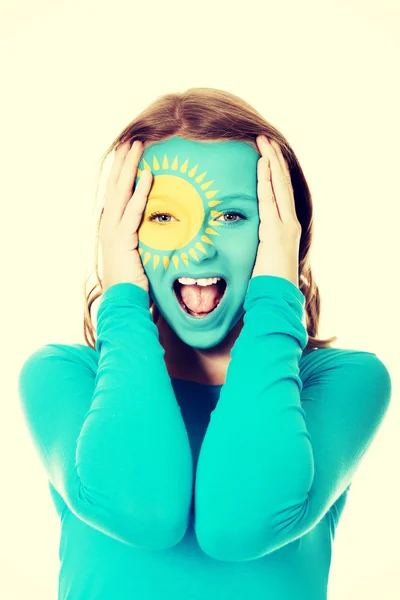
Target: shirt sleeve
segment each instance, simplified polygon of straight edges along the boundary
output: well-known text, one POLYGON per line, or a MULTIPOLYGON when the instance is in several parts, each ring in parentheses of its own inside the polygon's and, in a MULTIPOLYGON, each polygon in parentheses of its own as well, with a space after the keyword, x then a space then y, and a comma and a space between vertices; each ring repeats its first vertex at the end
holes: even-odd
POLYGON ((92 357, 96 356, 96 365, 83 345, 72 346, 49 344, 34 352, 24 363, 19 375, 19 391, 22 408, 32 438, 50 481, 72 512, 89 525, 122 542, 147 549, 162 549, 175 545, 184 535, 189 522, 193 488, 193 466, 189 439, 164 361, 164 348, 159 344, 158 330, 151 317, 148 294, 139 287, 129 283, 119 283, 108 288, 102 296, 97 315, 97 333, 96 352, 90 348, 92 357))
POLYGON ((225 383, 222 387, 218 403, 211 416, 198 459, 195 482, 195 531, 200 546, 206 554, 216 559, 230 561, 243 561, 255 559, 275 551, 305 534, 316 525, 349 485, 387 410, 391 394, 391 379, 386 367, 374 353, 330 348, 314 350, 300 360, 308 339, 304 316, 305 297, 288 279, 272 276, 257 276, 250 280, 245 302, 244 326, 232 350, 225 383))

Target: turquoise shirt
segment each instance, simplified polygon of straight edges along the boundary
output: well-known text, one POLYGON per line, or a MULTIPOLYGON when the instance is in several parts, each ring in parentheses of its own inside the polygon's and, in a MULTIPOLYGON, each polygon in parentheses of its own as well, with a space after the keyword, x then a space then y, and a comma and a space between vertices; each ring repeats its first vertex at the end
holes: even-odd
POLYGON ((291 600, 325 600, 335 531, 355 472, 372 441, 387 410, 391 395, 391 378, 383 362, 372 352, 332 348, 304 351, 308 339, 304 323, 305 296, 288 279, 272 276, 260 276, 250 279, 245 300, 244 326, 232 349, 225 384, 211 386, 169 377, 157 328, 151 318, 148 293, 131 283, 114 284, 102 295, 98 309, 96 351, 85 345, 46 344, 28 357, 19 374, 20 398, 28 428, 48 476, 51 495, 60 519, 61 534, 58 600, 291 600))

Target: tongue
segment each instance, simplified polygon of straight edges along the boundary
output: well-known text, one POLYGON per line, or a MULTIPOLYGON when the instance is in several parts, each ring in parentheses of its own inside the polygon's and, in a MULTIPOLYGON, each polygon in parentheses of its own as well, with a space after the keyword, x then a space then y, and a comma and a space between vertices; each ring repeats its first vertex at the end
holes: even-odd
POLYGON ((196 284, 190 285, 181 285, 181 296, 184 303, 192 312, 199 313, 207 313, 214 309, 220 298, 220 292, 217 283, 206 286, 200 286, 196 284))

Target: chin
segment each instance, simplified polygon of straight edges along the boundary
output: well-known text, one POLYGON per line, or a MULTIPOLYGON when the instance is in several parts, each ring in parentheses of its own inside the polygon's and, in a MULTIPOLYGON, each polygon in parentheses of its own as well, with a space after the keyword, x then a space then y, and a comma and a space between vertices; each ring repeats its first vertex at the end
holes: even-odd
POLYGON ((216 349, 218 346, 227 341, 228 336, 233 339, 229 340, 230 345, 233 345, 243 325, 243 319, 242 319, 244 312, 238 316, 226 330, 218 333, 217 330, 204 332, 199 331, 190 335, 182 335, 174 329, 175 333, 184 344, 193 348, 200 350, 216 349), (232 330, 238 326, 237 333, 234 334, 232 330))
POLYGON ((202 350, 206 350, 210 349, 215 348, 225 339, 226 335, 212 335, 212 332, 208 332, 203 334, 200 332, 189 335, 182 334, 182 332, 173 328, 172 328, 175 334, 185 345, 195 349, 202 350))
POLYGON ((224 338, 222 340, 202 341, 204 342, 198 341, 199 342, 189 343, 185 342, 187 345, 198 350, 207 350, 215 348, 219 346, 223 340, 224 338))

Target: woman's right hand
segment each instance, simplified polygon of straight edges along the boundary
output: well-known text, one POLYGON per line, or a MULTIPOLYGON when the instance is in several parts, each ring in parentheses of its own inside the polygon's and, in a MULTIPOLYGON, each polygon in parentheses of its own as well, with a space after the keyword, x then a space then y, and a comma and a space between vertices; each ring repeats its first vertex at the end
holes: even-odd
POLYGON ((116 149, 114 161, 106 186, 106 195, 101 223, 99 231, 99 239, 101 244, 103 267, 103 292, 114 284, 127 282, 135 284, 149 292, 148 278, 145 274, 138 250, 138 235, 137 231, 141 222, 153 180, 153 174, 144 168, 135 190, 132 196, 133 184, 136 178, 138 165, 144 148, 142 141, 136 140, 131 147, 129 141, 122 144, 116 149))

